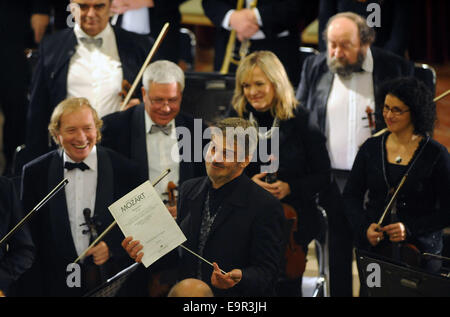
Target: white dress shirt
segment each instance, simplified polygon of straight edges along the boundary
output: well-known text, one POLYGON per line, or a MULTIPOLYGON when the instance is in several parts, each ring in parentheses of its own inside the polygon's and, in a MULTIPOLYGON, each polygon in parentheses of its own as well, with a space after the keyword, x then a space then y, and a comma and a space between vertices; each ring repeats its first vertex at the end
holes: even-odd
MULTIPOLYGON (((83 162, 90 167, 88 170, 82 171, 77 168, 70 170, 64 169, 64 177, 68 179, 68 183, 65 187, 65 192, 69 219, 71 231, 77 254, 80 255, 89 245, 90 234, 83 234, 82 231, 89 228, 86 226, 80 226, 85 222, 83 210, 88 207, 91 211, 91 218, 94 213, 96 195, 98 166, 97 157, 96 146, 94 146, 90 154, 83 162)), ((63 158, 63 162, 75 162, 64 153, 63 158)))
MULTIPOLYGON (((226 14, 222 22, 222 27, 229 31, 233 30, 230 26, 230 17, 232 13, 237 10, 229 10, 226 14)), ((266 39, 265 35, 262 30, 259 30, 249 39, 253 40, 257 40, 266 39)), ((259 12, 258 8, 254 7, 253 10, 255 14, 258 24, 261 28, 263 26, 262 19, 259 12)), ((284 37, 289 35, 289 31, 285 30, 277 35, 277 37, 284 37)), ((246 0, 246 5, 247 9, 252 7, 252 2, 255 0, 246 0)))
POLYGON ((74 30, 78 43, 76 50, 70 61, 67 80, 67 97, 85 97, 97 111, 100 117, 119 110, 122 102, 121 98, 118 94, 122 91, 122 83, 123 77, 122 66, 118 52, 115 35, 112 27, 108 24, 104 30, 93 38, 102 38, 103 43, 99 49, 93 44, 85 44, 79 38, 90 37, 80 28, 79 24, 75 24, 74 30))
POLYGON ((373 112, 375 107, 373 84, 373 57, 369 48, 362 66, 363 72, 354 73, 348 78, 343 78, 335 74, 330 94, 327 102, 326 129, 327 142, 332 168, 342 170, 351 170, 357 152, 364 141, 371 136, 371 131, 366 110, 368 106, 373 112))
POLYGON ((169 135, 167 135, 160 131, 156 133, 149 134, 151 128, 154 123, 146 111, 145 112, 145 120, 147 155, 149 175, 149 180, 153 183, 161 174, 164 171, 168 168, 170 168, 171 172, 155 186, 155 189, 163 200, 167 199, 167 189, 169 181, 174 182, 178 187, 179 177, 179 166, 180 158, 176 132, 175 121, 174 119, 170 122, 171 128, 169 135))
POLYGON ((150 27, 149 9, 146 7, 141 8, 133 10, 129 10, 123 13, 121 27, 126 30, 137 33, 142 34, 149 34, 151 30, 150 27))

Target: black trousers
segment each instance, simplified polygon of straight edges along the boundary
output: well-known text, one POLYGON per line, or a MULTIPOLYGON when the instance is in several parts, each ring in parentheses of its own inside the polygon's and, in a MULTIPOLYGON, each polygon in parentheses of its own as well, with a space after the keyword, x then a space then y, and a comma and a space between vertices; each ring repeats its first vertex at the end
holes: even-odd
POLYGON ((353 296, 352 287, 352 267, 353 251, 352 230, 345 213, 345 205, 343 200, 342 193, 347 177, 346 173, 333 172, 333 182, 324 192, 320 193, 320 204, 326 211, 328 217, 329 231, 329 248, 330 292, 332 297, 349 297, 353 296))

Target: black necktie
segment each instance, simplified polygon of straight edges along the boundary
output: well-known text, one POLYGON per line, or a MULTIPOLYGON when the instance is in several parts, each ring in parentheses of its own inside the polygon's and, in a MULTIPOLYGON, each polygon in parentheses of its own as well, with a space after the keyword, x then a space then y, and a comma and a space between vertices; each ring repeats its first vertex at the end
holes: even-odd
POLYGON ((89 166, 84 163, 85 162, 75 163, 69 162, 65 162, 64 167, 66 169, 70 171, 76 168, 80 169, 82 171, 89 169, 89 166))
POLYGON ((164 126, 153 124, 149 132, 151 134, 159 132, 157 131, 162 131, 165 135, 169 135, 171 128, 171 124, 164 126))

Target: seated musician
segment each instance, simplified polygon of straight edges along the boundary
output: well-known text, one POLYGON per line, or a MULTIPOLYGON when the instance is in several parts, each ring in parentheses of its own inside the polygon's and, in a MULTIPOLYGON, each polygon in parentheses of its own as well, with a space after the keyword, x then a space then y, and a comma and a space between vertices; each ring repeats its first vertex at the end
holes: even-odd
MULTIPOLYGON (((149 180, 154 181, 165 169, 170 168, 171 172, 155 188, 163 200, 168 200, 168 193, 169 183, 174 183, 178 187, 186 180, 191 178, 205 175, 204 165, 202 161, 202 135, 205 128, 200 119, 196 121, 189 115, 179 110, 182 100, 182 94, 185 84, 184 73, 180 67, 173 62, 162 60, 149 64, 143 75, 142 86, 143 103, 122 112, 113 113, 103 118, 104 125, 102 131, 102 145, 110 148, 138 163, 142 168, 149 180), (179 147, 179 151, 173 151, 174 147, 179 147), (194 147, 196 141, 200 148, 194 147), (198 131, 194 131, 196 123, 198 131), (193 140, 195 135, 198 140, 193 140)), ((176 217, 176 206, 168 206, 172 214, 176 217)))
MULTIPOLYGON (((294 238, 306 254, 309 242, 317 235, 320 226, 315 201, 315 196, 328 185, 330 178, 330 163, 325 143, 325 138, 316 125, 311 123, 309 113, 304 107, 299 106, 284 68, 276 55, 268 51, 258 51, 247 56, 239 65, 236 75, 236 88, 232 103, 237 115, 246 118, 261 129, 265 128, 266 134, 259 134, 260 138, 272 144, 267 147, 268 153, 259 153, 262 147, 258 147, 258 160, 250 164, 246 171, 247 175, 257 184, 266 190, 283 203, 291 205, 298 213, 298 228, 294 238), (267 178, 267 171, 277 174, 277 179, 274 183, 270 183, 267 178), (273 160, 269 162, 262 157, 267 154, 272 156, 273 160), (274 147, 274 142, 279 142, 274 147)), ((279 285, 278 296, 301 296, 301 275, 296 278, 286 279, 279 285)))
POLYGON ((417 247, 420 253, 440 254, 443 248, 442 229, 450 225, 450 157, 447 149, 432 138, 433 130, 436 117, 436 111, 431 92, 419 80, 404 77, 387 82, 380 89, 380 100, 384 100, 383 115, 387 130, 384 134, 369 139, 361 146, 350 174, 344 193, 348 216, 355 233, 355 242, 357 247, 379 252, 387 245, 393 243, 409 243, 417 247), (382 224, 378 223, 394 192, 406 174, 406 179, 398 192, 394 205, 396 212, 392 209, 384 218, 382 224), (368 191, 367 203, 364 197, 368 191))
MULTIPOLYGON (((252 157, 255 148, 256 136, 249 122, 240 118, 228 118, 217 123, 216 130, 212 132, 212 140, 205 157, 207 176, 188 180, 181 186, 178 204, 178 223, 187 239, 184 246, 212 263, 214 268, 184 249, 176 249, 170 254, 176 257, 181 254, 178 264, 179 272, 179 280, 194 278, 204 281, 211 287, 215 296, 267 296, 274 295, 274 286, 279 273, 283 242, 284 219, 281 205, 278 200, 253 182, 244 172, 252 157), (228 273, 223 274, 221 269, 228 273)), ((131 237, 127 237, 122 244, 130 256, 138 262, 143 258, 142 245, 131 237)))
POLYGON ((49 130, 54 140, 60 148, 43 155, 24 166, 22 177, 21 199, 26 210, 30 210, 58 184, 66 177, 69 183, 35 214, 29 224, 37 252, 35 261, 32 267, 22 278, 18 295, 35 296, 81 296, 129 264, 129 259, 120 247, 121 235, 119 228, 115 228, 98 243, 87 252, 85 259, 81 261, 79 279, 74 275, 69 279, 70 272, 75 274, 76 269, 67 268, 93 241, 94 233, 86 224, 89 219, 93 220, 99 235, 114 221, 107 207, 140 184, 142 180, 137 165, 109 149, 96 145, 101 138, 100 130, 102 122, 86 98, 70 98, 60 102, 53 112, 49 126, 49 130))
MULTIPOLYGON (((8 239, 3 242, 0 249, 0 297, 7 296, 14 296, 14 284, 20 276, 30 268, 33 262, 35 250, 27 224, 24 225, 8 239)), ((21 221, 23 217, 21 205, 12 181, 5 177, 0 177, 0 239, 2 239, 21 221)))

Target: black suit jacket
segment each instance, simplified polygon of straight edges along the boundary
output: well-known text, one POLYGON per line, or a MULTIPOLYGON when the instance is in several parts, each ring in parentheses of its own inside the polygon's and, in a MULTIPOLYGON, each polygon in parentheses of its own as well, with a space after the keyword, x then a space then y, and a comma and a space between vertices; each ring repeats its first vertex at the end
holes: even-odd
MULTIPOLYGON (((79 296, 84 294, 87 290, 82 280, 81 288, 67 288, 66 283, 66 267, 78 257, 71 233, 64 188, 56 194, 46 205, 39 210, 30 224, 33 237, 37 250, 36 260, 32 268, 24 277, 19 295, 46 296, 79 296)), ((111 150, 97 146, 98 164, 98 173, 94 215, 99 222, 98 233, 102 233, 114 220, 107 207, 140 184, 139 168, 132 162, 111 150)), ((23 170, 22 179, 21 199, 26 210, 30 210, 58 184, 63 178, 64 173, 62 151, 56 150, 44 155, 25 165, 23 170)), ((123 239, 123 235, 117 226, 103 238, 107 245, 113 257, 107 262, 110 267, 115 263, 117 267, 110 268, 109 274, 113 274, 117 269, 123 269, 130 261, 120 244, 123 239)))
MULTIPOLYGON (((165 23, 169 23, 170 24, 168 32, 157 51, 154 60, 163 59, 173 61, 174 63, 178 63, 180 52, 180 38, 181 16, 179 6, 187 0, 154 0, 154 8, 148 8, 149 14, 150 35, 153 39, 157 38, 165 23)), ((116 25, 120 26, 122 21, 122 15, 120 15, 116 25)))
MULTIPOLYGON (((305 60, 302 70, 301 81, 297 90, 297 98, 303 106, 310 110, 313 118, 318 124, 322 132, 325 133, 327 103, 334 79, 334 74, 329 71, 327 64, 327 52, 316 55, 310 56, 305 60)), ((378 88, 384 81, 403 76, 413 76, 414 72, 414 67, 413 63, 382 49, 370 47, 373 58, 373 74, 374 92, 376 97, 378 88)), ((378 115, 376 124, 378 130, 384 127, 384 123, 381 116, 381 110, 378 106, 376 110, 378 115)), ((380 100, 374 100, 377 106, 380 104, 380 100)))
MULTIPOLYGON (((138 163, 143 171, 144 179, 148 179, 148 163, 146 142, 145 119, 145 108, 144 103, 124 111, 107 115, 103 118, 102 139, 101 144, 118 152, 138 163)), ((205 126, 201 125, 201 131, 194 131, 194 119, 188 115, 180 112, 175 119, 175 123, 176 127, 183 127, 189 130, 191 137, 191 162, 182 160, 180 163, 179 185, 188 179, 200 176, 206 175, 202 156, 200 162, 194 162, 194 155, 202 154, 201 150, 205 147, 206 141, 196 138, 197 133, 201 139, 205 126)), ((180 156, 186 149, 180 148, 180 156)), ((181 135, 177 135, 179 139, 181 135)))
MULTIPOLYGON (((213 289, 215 296, 264 296, 273 295, 273 287, 279 273, 281 257, 284 250, 282 245, 283 239, 284 217, 282 207, 278 200, 252 181, 243 173, 237 182, 233 191, 225 200, 219 213, 213 224, 202 255, 209 261, 217 262, 220 268, 227 272, 237 268, 242 270, 242 280, 234 287, 228 290, 213 289)), ((206 176, 187 181, 181 187, 178 208, 180 227, 188 240, 183 244, 195 252, 198 252, 198 242, 204 202, 209 180, 206 176)), ((180 278, 196 277, 198 258, 183 250, 180 264, 180 278)), ((213 269, 207 264, 202 262, 202 280, 211 285, 210 279, 213 269)))
MULTIPOLYGON (((32 265, 34 258, 34 247, 27 223, 20 230, 16 231, 6 243, 0 248, 0 290, 9 295, 10 286, 32 265), (8 245, 8 252, 5 246, 8 245)), ((19 199, 12 181, 4 177, 0 177, 0 240, 24 217, 19 199)))
MULTIPOLYGON (((289 76, 294 85, 298 84, 301 66, 300 57, 298 51, 300 44, 300 17, 302 13, 302 5, 300 0, 259 0, 257 6, 261 16, 262 24, 261 30, 265 33, 266 39, 251 41, 250 51, 263 50, 268 50, 274 52, 285 66, 289 76), (289 31, 289 36, 281 39, 276 35, 287 30, 289 31)), ((202 4, 205 14, 213 23, 216 27, 215 40, 215 48, 214 69, 219 70, 223 62, 226 48, 230 34, 231 33, 222 27, 222 22, 227 12, 232 9, 236 9, 237 5, 237 0, 202 0, 202 4)))
MULTIPOLYGON (((77 40, 73 30, 69 28, 58 32, 44 39, 40 45, 39 50, 39 61, 32 79, 30 103, 28 112, 26 145, 27 147, 27 161, 28 161, 49 151, 49 136, 47 128, 50 118, 52 112, 58 103, 65 99, 67 95, 67 76, 71 57, 72 57, 76 50, 77 40)), ((123 74, 123 78, 132 83, 135 79, 151 48, 151 41, 148 37, 140 35, 117 28, 113 28, 115 34, 119 56, 122 64, 123 74)))

